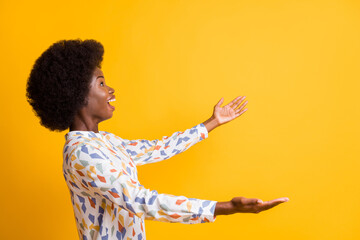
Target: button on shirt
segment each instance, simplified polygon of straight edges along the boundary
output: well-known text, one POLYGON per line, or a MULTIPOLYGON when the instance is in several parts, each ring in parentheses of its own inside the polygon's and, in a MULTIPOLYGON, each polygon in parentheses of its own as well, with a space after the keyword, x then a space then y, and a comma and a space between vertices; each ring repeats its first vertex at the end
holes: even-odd
POLYGON ((78 231, 79 239, 146 239, 144 220, 152 220, 164 222, 176 222, 190 224, 214 222, 216 218, 214 214, 216 201, 198 199, 159 193, 155 190, 149 190, 139 183, 136 166, 156 162, 167 159, 186 150, 195 144, 208 137, 207 128, 202 123, 182 132, 176 132, 170 136, 165 136, 161 139, 151 141, 142 139, 134 140, 127 140, 108 132, 102 131, 98 133, 91 131, 70 131, 65 136, 66 140, 63 153, 63 174, 69 189, 78 231))

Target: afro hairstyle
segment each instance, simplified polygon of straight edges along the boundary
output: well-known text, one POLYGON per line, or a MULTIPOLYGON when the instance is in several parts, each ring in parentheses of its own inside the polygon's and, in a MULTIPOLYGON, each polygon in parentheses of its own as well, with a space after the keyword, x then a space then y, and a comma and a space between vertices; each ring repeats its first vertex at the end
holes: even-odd
POLYGON ((101 43, 91 39, 83 41, 79 39, 73 40, 61 40, 53 44, 45 51, 41 55, 35 62, 28 78, 26 89, 26 95, 28 103, 32 106, 36 116, 40 118, 40 124, 52 131, 63 131, 69 128, 73 121, 76 114, 81 108, 87 104, 87 96, 89 92, 91 79, 96 67, 101 68, 101 64, 103 59, 104 48, 101 43))

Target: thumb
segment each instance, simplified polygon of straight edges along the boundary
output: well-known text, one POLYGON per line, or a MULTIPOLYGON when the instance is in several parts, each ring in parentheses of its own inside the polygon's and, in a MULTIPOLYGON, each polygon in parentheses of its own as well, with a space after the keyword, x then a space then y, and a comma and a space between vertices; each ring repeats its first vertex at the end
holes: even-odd
POLYGON ((224 98, 222 97, 218 103, 215 105, 218 107, 220 107, 223 102, 224 98))
POLYGON ((255 198, 248 198, 244 200, 244 204, 247 204, 252 205, 260 203, 260 201, 263 202, 259 199, 255 198))

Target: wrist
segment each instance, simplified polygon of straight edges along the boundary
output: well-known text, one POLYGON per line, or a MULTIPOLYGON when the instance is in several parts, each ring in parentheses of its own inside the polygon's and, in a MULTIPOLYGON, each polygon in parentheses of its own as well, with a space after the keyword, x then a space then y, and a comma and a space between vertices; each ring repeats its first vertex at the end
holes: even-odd
POLYGON ((214 214, 215 216, 220 215, 228 215, 236 213, 235 209, 233 205, 230 201, 226 201, 228 202, 217 202, 216 205, 214 214))
POLYGON ((220 125, 214 116, 211 116, 209 119, 202 123, 205 125, 205 126, 208 132, 212 131, 214 129, 219 126, 220 126, 220 125))

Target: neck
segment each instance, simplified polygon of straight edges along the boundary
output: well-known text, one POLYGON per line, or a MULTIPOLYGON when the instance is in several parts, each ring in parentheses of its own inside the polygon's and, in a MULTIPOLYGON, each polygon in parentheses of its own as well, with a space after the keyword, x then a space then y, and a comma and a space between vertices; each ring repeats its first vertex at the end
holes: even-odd
POLYGON ((75 117, 73 122, 70 127, 70 131, 92 131, 96 133, 98 133, 98 122, 94 121, 94 120, 84 116, 87 116, 80 113, 78 113, 75 117))

